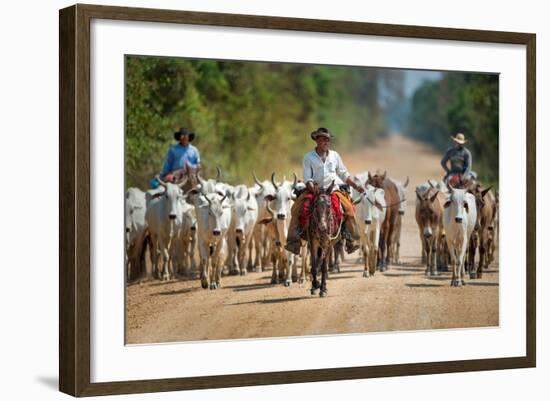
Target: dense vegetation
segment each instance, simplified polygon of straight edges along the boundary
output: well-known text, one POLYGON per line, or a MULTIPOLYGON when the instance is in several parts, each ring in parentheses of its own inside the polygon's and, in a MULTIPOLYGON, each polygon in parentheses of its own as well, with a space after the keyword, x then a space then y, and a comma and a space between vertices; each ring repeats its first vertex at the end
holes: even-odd
POLYGON ((327 126, 336 136, 334 146, 339 150, 345 150, 385 134, 384 115, 378 100, 379 82, 385 80, 390 89, 402 76, 394 71, 358 67, 324 66, 296 64, 210 61, 169 58, 127 56, 126 62, 126 185, 145 188, 149 180, 160 171, 167 149, 174 143, 172 133, 180 127, 187 127, 196 133, 194 144, 199 148, 205 177, 214 173, 216 165, 222 167, 225 181, 252 183, 251 171, 265 178, 274 170, 289 175, 288 168, 300 164, 305 152, 314 145, 308 134, 318 126, 327 126))
POLYGON ((464 133, 468 142, 466 146, 472 151, 473 163, 473 170, 477 172, 480 179, 485 182, 494 184, 498 183, 499 157, 498 137, 499 131, 499 82, 498 75, 486 74, 454 73, 445 73, 440 81, 425 82, 413 95, 407 132, 410 136, 432 144, 443 152, 451 145, 450 136, 460 132, 464 133))

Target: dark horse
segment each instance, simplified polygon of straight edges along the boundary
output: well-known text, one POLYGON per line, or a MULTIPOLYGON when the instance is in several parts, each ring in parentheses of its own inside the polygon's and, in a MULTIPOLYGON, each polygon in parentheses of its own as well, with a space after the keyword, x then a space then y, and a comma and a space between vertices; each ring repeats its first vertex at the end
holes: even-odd
POLYGON ((331 207, 331 195, 334 184, 334 180, 327 189, 316 189, 314 194, 313 205, 307 232, 308 241, 311 252, 311 267, 312 283, 311 294, 315 295, 318 289, 320 289, 320 297, 327 296, 327 288, 326 283, 328 272, 328 265, 333 247, 340 238, 341 228, 342 222, 337 222, 331 207), (321 270, 321 283, 319 283, 317 275, 321 270))

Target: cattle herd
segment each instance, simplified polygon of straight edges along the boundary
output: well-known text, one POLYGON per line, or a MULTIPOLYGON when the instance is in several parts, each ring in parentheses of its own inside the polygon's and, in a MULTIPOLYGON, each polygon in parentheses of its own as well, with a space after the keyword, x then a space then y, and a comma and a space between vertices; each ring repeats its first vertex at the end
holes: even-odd
MULTIPOLYGON (((144 280, 170 280, 180 278, 200 278, 202 288, 219 289, 223 274, 244 275, 251 271, 272 270, 271 283, 289 286, 294 282, 302 283, 310 277, 316 284, 318 270, 309 261, 315 261, 315 254, 311 255, 312 244, 303 240, 299 257, 285 250, 286 239, 292 204, 304 186, 294 174, 292 182, 283 178, 279 183, 274 172, 269 180, 260 181, 253 173, 255 186, 238 185, 234 186, 220 181, 220 170, 216 178, 204 179, 197 173, 183 176, 178 182, 164 182, 158 178, 159 188, 143 191, 137 188, 129 188, 126 193, 125 206, 127 283, 144 280), (145 262, 147 250, 150 257, 150 263, 145 262)), ((416 218, 427 277, 452 268, 451 286, 458 287, 464 285, 465 271, 469 272, 470 279, 482 278, 483 270, 494 260, 498 231, 498 197, 490 188, 483 188, 478 181, 469 181, 461 188, 453 188, 440 181, 428 180, 415 188, 416 218)), ((386 271, 390 263, 399 264, 402 220, 405 214, 409 177, 403 182, 390 178, 386 174, 365 172, 354 176, 354 180, 366 190, 362 194, 352 189, 350 195, 356 209, 356 216, 361 237, 361 257, 364 268, 363 277, 369 278, 377 271, 386 271)), ((340 260, 343 254, 341 240, 330 243, 329 265, 331 272, 338 272, 340 260)))

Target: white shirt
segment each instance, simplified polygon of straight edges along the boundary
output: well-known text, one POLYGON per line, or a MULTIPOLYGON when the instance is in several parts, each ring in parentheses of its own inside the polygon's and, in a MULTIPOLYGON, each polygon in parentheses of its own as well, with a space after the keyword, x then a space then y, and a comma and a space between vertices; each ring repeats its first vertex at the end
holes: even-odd
POLYGON ((303 172, 304 182, 313 181, 323 188, 328 188, 333 180, 338 184, 338 177, 345 183, 347 179, 350 175, 345 167, 339 154, 335 151, 329 150, 324 162, 314 149, 304 156, 303 165, 303 172))

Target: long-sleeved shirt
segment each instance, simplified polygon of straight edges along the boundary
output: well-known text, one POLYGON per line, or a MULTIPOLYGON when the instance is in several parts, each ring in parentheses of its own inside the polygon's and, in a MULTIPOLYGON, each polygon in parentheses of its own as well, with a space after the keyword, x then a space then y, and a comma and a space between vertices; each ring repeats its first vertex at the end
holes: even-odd
POLYGON ((458 148, 453 146, 448 149, 445 154, 441 161, 441 165, 446 172, 455 174, 457 173, 467 175, 471 174, 472 160, 470 151, 464 147, 458 148), (448 161, 450 161, 450 170, 447 166, 448 161))
POLYGON ((192 168, 196 169, 200 162, 200 156, 199 152, 197 148, 190 144, 183 146, 179 143, 172 146, 169 150, 166 156, 162 171, 161 176, 163 176, 175 170, 181 169, 188 165, 192 168))
POLYGON ((345 183, 347 179, 350 175, 345 167, 339 154, 335 151, 329 150, 324 162, 315 150, 314 150, 304 155, 303 166, 303 172, 304 182, 313 181, 323 188, 327 188, 334 179, 337 184, 337 178, 339 178, 345 183))

